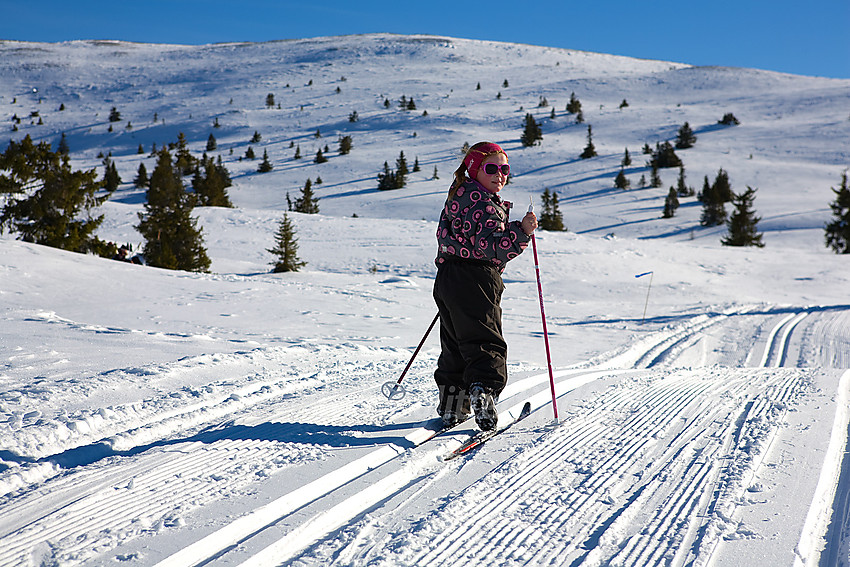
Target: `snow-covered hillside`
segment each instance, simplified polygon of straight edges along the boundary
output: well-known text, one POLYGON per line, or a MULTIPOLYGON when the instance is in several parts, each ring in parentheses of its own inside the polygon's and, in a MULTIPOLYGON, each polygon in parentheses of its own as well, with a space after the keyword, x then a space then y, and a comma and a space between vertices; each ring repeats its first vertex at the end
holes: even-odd
POLYGON ((823 227, 842 171, 850 165, 850 82, 730 68, 705 68, 556 49, 428 36, 367 35, 266 43, 187 46, 94 42, 49 44, 0 41, 0 116, 10 138, 57 142, 65 133, 75 169, 101 168, 100 154, 111 153, 125 183, 103 207, 102 239, 141 244, 135 228, 145 195, 131 184, 140 162, 152 170, 151 146, 172 143, 182 131, 198 156, 212 135, 235 184, 228 190, 235 209, 196 208, 212 265, 210 274, 171 272, 53 250, 0 237, 0 565, 234 565, 694 565, 850 565, 847 446, 850 394, 850 268, 823 246, 823 227), (505 420, 531 399, 533 415, 468 457, 443 463, 441 457, 475 428, 471 423, 422 444, 437 400, 431 376, 440 347, 433 333, 406 378, 407 397, 389 402, 379 386, 397 379, 435 312, 431 296, 436 217, 463 144, 488 139, 507 149, 514 175, 504 194, 521 211, 547 187, 558 192, 568 233, 537 233, 540 265, 561 419, 554 425, 531 251, 508 265, 503 305, 512 379, 498 406, 505 420), (737 192, 754 186, 765 249, 721 247, 724 227, 699 227, 700 204, 687 197, 673 219, 661 219, 663 201, 679 170, 662 170, 662 188, 636 187, 646 169, 642 146, 670 140, 687 121, 698 137, 695 147, 677 152, 696 191, 723 167, 737 192), (269 248, 289 195, 296 197, 309 178, 319 199, 320 215, 292 214, 305 270, 271 275, 269 248), (378 192, 375 176, 401 153, 421 166, 402 190, 378 192), (518 139, 528 112, 542 124, 542 145, 523 149, 518 139), (613 188, 626 147, 634 163, 625 169, 634 189, 613 188), (243 157, 249 146, 275 166, 268 174, 243 157), (583 102, 584 125, 564 110, 572 92, 583 102), (599 157, 581 161, 589 123, 599 157), (338 155, 338 138, 353 138, 351 154, 338 155), (729 127, 716 124, 729 111, 742 123, 729 127), (415 100, 416 110, 400 110, 400 97, 415 100), (122 114, 120 123, 107 121, 112 106, 122 114), (312 161, 328 145, 327 164, 312 161))

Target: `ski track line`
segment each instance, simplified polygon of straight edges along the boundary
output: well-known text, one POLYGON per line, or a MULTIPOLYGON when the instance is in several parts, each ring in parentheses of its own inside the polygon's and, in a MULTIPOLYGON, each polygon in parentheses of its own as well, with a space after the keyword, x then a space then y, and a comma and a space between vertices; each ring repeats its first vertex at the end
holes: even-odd
MULTIPOLYGON (((289 558, 293 552, 299 549, 293 549, 297 541, 302 549, 306 545, 303 537, 298 537, 287 534, 282 539, 268 547, 253 558, 248 560, 244 565, 255 565, 278 564, 282 561, 282 555, 289 558)), ((368 509, 373 505, 371 501, 367 502, 361 499, 360 503, 356 508, 335 507, 332 514, 321 514, 308 521, 313 525, 325 525, 323 534, 321 529, 313 531, 313 538, 317 539, 344 524, 339 517, 339 513, 344 509, 348 510, 349 520, 368 509), (322 522, 320 516, 334 519, 322 522)), ((690 323, 675 331, 673 339, 662 337, 656 344, 650 345, 650 349, 658 350, 659 345, 663 346, 670 343, 675 344, 695 335, 706 326, 720 320, 720 317, 708 318, 696 324, 690 323)), ((605 375, 610 375, 611 371, 597 371, 588 373, 583 376, 569 380, 573 388, 605 375)), ((541 392, 529 399, 533 409, 537 409, 546 404, 549 397, 549 392, 541 392)), ((527 389, 533 384, 543 383, 548 377, 544 374, 526 379, 521 385, 516 385, 517 392, 523 389, 527 389)), ((392 484, 380 492, 386 497, 395 492, 392 484)), ((561 375, 573 375, 583 372, 580 370, 568 370, 561 375)), ((506 389, 502 396, 508 396, 516 392, 506 389)), ((522 403, 511 409, 516 412, 522 403)), ((297 529, 301 535, 305 534, 297 529)))
MULTIPOLYGON (((109 533, 138 528, 139 516, 149 517, 179 509, 186 503, 202 503, 234 485, 215 487, 216 479, 242 475, 251 462, 259 462, 286 456, 275 442, 264 444, 258 440, 222 440, 223 431, 206 431, 204 440, 177 445, 152 455, 168 455, 167 467, 161 456, 154 456, 152 464, 150 455, 143 455, 120 473, 91 483, 86 494, 80 497, 77 484, 66 489, 72 495, 57 502, 55 494, 16 507, 16 514, 27 523, 12 528, 1 538, 0 565, 16 565, 39 543, 47 541, 78 540, 81 544, 62 547, 60 552, 68 556, 91 547, 93 543, 85 534, 109 533), (248 458, 233 459, 233 451, 248 451, 248 458), (118 491, 117 486, 133 484, 134 490, 118 491), (48 499, 52 511, 45 513, 40 511, 48 499), (25 512, 26 508, 33 510, 32 515, 25 512)), ((343 394, 331 397, 332 404, 325 398, 309 405, 323 408, 323 413, 334 418, 326 420, 325 426, 343 424, 350 420, 351 405, 343 394), (326 409, 328 405, 349 411, 326 409)), ((267 403, 292 394, 278 391, 262 397, 257 403, 267 403)), ((261 437, 264 431, 277 427, 277 437, 282 436, 279 424, 268 423, 252 433, 261 437)), ((261 386, 252 391, 263 391, 261 386)))
MULTIPOLYGON (((747 372, 738 372, 736 376, 719 376, 710 387, 684 383, 658 398, 658 392, 650 393, 636 405, 647 410, 638 412, 615 433, 605 427, 596 427, 591 435, 583 427, 599 422, 607 412, 616 414, 628 400, 606 400, 609 412, 600 407, 578 422, 571 418, 570 432, 558 430, 543 442, 551 448, 535 447, 535 454, 524 471, 511 470, 512 482, 499 488, 509 496, 495 503, 469 507, 482 494, 471 494, 455 505, 462 509, 463 522, 444 527, 438 537, 430 540, 426 551, 415 557, 404 558, 407 564, 448 565, 462 557, 469 561, 505 562, 515 560, 514 550, 524 549, 527 556, 535 557, 534 564, 607 564, 612 550, 623 550, 612 564, 625 565, 667 565, 670 557, 682 549, 693 534, 678 527, 692 525, 721 471, 715 463, 722 446, 712 437, 710 423, 722 418, 726 423, 726 447, 738 435, 735 398, 746 392, 752 379, 747 372), (651 454, 654 439, 682 417, 691 421, 658 456, 651 454), (575 463, 589 458, 587 476, 565 491, 563 484, 551 486, 550 479, 576 477, 575 463), (629 525, 656 507, 658 514, 632 529, 642 533, 623 539, 629 525), (611 453, 607 461, 593 463, 594 448, 603 446, 606 440, 618 448, 599 451, 611 453), (727 389, 730 400, 723 409, 704 401, 727 389), (514 519, 526 515, 533 519, 526 526, 514 519), (664 482, 670 475, 684 480, 678 483, 664 482), (629 478, 646 478, 633 485, 629 478), (516 527, 506 532, 505 522, 516 527), (628 441, 618 447, 615 439, 628 441), (629 493, 637 495, 622 503, 629 493), (665 488, 672 483, 674 490, 665 488)), ((442 509, 443 516, 454 517, 452 509, 442 509)), ((485 485, 481 491, 493 490, 485 485)))
MULTIPOLYGON (((352 462, 249 513, 217 531, 193 543, 157 564, 158 567, 197 565, 225 552, 242 541, 311 502, 328 494, 372 470, 401 455, 408 454, 407 450, 398 445, 388 444, 352 462)), ((349 501, 333 509, 333 514, 323 513, 307 522, 312 527, 303 529, 318 538, 373 506, 358 495, 353 503, 349 501)), ((405 469, 385 485, 383 480, 377 483, 373 493, 378 494, 383 498, 394 493, 422 471, 416 467, 405 469)), ((571 370, 567 374, 586 373, 571 379, 574 388, 603 375, 611 375, 612 371, 591 371, 571 370)), ((548 380, 548 374, 534 376, 514 384, 514 395, 548 380)), ((404 438, 416 447, 432 435, 431 429, 419 428, 404 438)), ((547 391, 531 397, 533 409, 539 408, 552 398, 547 391)), ((286 544, 286 552, 297 552, 313 542, 303 537, 297 539, 297 546, 286 544)), ((276 555, 274 560, 268 560, 261 550, 259 558, 253 561, 257 564, 267 561, 277 564, 281 561, 278 551, 266 553, 276 555)), ((524 401, 509 409, 500 411, 502 418, 510 419, 511 412, 517 415, 524 401)), ((438 451, 446 452, 461 444, 460 438, 443 445, 438 451)), ((287 535, 278 541, 293 542, 287 535)), ((269 548, 280 549, 274 543, 269 548)))
POLYGON ((839 538, 826 537, 831 529, 834 533, 844 530, 850 509, 848 478, 846 474, 848 467, 845 461, 850 447, 848 441, 850 422, 850 370, 846 370, 840 378, 836 404, 836 412, 828 446, 815 492, 795 552, 794 567, 811 567, 822 564, 822 554, 826 552, 827 564, 838 565, 839 555, 844 542, 839 538), (836 494, 842 495, 836 500, 836 494), (836 511, 840 517, 834 517, 836 511))
MULTIPOLYGON (((606 402, 605 407, 596 409, 582 421, 571 420, 570 430, 575 430, 575 435, 568 436, 566 444, 554 444, 549 450, 541 450, 526 472, 515 475, 510 484, 503 488, 504 493, 514 495, 499 503, 499 507, 508 507, 525 500, 536 479, 542 476, 552 475, 552 471, 588 454, 592 455, 595 447, 600 447, 611 435, 611 429, 600 424, 605 413, 618 413, 627 410, 635 401, 628 397, 616 397, 606 402)), ((625 474, 636 453, 644 450, 652 435, 640 437, 630 432, 633 443, 618 454, 610 456, 607 461, 587 465, 599 471, 606 471, 605 476, 585 471, 589 475, 564 497, 563 487, 542 482, 542 494, 535 499, 546 503, 534 513, 534 525, 554 524, 559 526, 542 535, 544 540, 555 534, 573 519, 576 511, 588 507, 589 503, 612 491, 620 475, 606 473, 616 469, 625 474), (550 503, 558 503, 563 510, 559 513, 550 503)), ((426 555, 416 559, 416 564, 451 562, 462 547, 474 549, 480 546, 477 541, 467 547, 468 540, 458 537, 451 537, 436 543, 426 555)), ((494 509, 484 508, 459 527, 447 530, 450 534, 485 533, 481 546, 505 536, 493 537, 485 528, 491 522, 497 531, 503 516, 487 522, 487 518, 492 518, 494 509)), ((633 414, 626 427, 633 431, 641 427, 648 427, 648 422, 659 422, 658 416, 668 415, 670 404, 682 403, 681 397, 668 397, 668 405, 656 406, 650 414, 633 414)), ((489 550, 480 554, 473 554, 470 558, 505 559, 489 550)), ((521 534, 516 536, 516 546, 527 545, 521 534)), ((595 524, 593 520, 587 523, 589 528, 595 524)))
MULTIPOLYGON (((249 449, 260 450, 257 442, 233 441, 226 445, 200 451, 188 445, 171 452, 184 453, 177 463, 172 462, 169 467, 149 467, 151 472, 143 473, 131 466, 124 478, 90 494, 66 502, 57 512, 62 514, 59 521, 49 513, 41 516, 39 520, 23 527, 11 539, 4 537, 4 544, 9 540, 9 550, 18 557, 14 550, 22 552, 41 541, 71 539, 86 534, 134 529, 140 515, 150 518, 152 510, 164 514, 179 508, 186 502, 201 505, 210 498, 211 478, 217 476, 225 478, 242 471, 233 469, 232 459, 228 454, 229 450, 249 449), (139 486, 148 486, 150 491, 172 495, 170 500, 144 498, 128 494, 123 499, 113 493, 104 498, 103 492, 115 492, 122 481, 139 486), (91 518, 110 518, 95 525, 91 518), (114 509, 123 511, 115 516, 114 509), (176 475, 180 482, 172 480, 176 475)), ((323 409, 317 412, 305 407, 303 413, 312 424, 318 421, 331 425, 345 420, 349 413, 356 414, 346 396, 340 394, 329 409, 326 397, 317 406, 323 409), (350 411, 338 411, 344 408, 350 411)), ((657 351, 660 346, 685 340, 721 317, 696 322, 690 321, 673 332, 674 340, 661 333, 649 347, 657 351)), ((613 372, 582 369, 569 369, 558 373, 558 377, 575 376, 565 382, 577 386, 613 372)), ((275 399, 286 398, 291 392, 269 391, 266 383, 241 388, 242 397, 263 394, 264 399, 251 401, 271 404, 275 399)), ((528 378, 524 383, 511 383, 504 394, 515 395, 533 386, 546 382, 549 378, 545 373, 528 378)), ((367 471, 403 453, 396 449, 385 457, 376 454, 375 464, 365 466, 367 471)), ((547 391, 533 396, 535 409, 545 405, 550 396, 547 391)), ((256 457, 267 459, 279 455, 273 448, 272 453, 256 457)), ((561 381, 558 386, 560 396, 565 392, 561 381)), ((358 474, 341 482, 340 486, 362 474, 358 474)), ((79 546, 72 546, 63 551, 77 551, 79 546)), ((2 552, 0 560, 7 556, 9 552, 2 552)), ((232 400, 231 392, 224 400, 232 400)), ((247 535, 257 530, 252 527, 247 535)), ((165 419, 173 419, 175 415, 170 415, 165 419)), ((246 526, 254 522, 242 522, 246 526)), ((295 386, 304 386, 295 382, 295 386)))

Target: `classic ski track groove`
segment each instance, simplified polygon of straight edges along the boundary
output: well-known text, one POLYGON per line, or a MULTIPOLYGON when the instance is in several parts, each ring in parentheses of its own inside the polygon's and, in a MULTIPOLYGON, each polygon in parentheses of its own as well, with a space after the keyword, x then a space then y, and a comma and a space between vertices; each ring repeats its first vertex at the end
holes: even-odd
MULTIPOLYGON (((714 519, 705 512, 710 506, 714 515, 722 505, 733 509, 770 448, 779 428, 773 426, 745 477, 734 481, 724 467, 717 464, 717 457, 737 448, 748 429, 746 425, 766 417, 776 406, 781 407, 801 387, 799 375, 767 375, 768 392, 756 395, 752 403, 714 408, 708 402, 724 389, 731 399, 745 394, 750 381, 749 372, 740 370, 732 385, 724 375, 709 385, 684 384, 684 390, 654 391, 639 406, 652 409, 627 420, 622 429, 629 434, 616 436, 630 440, 632 445, 614 453, 607 462, 596 464, 597 471, 575 487, 558 510, 550 504, 563 495, 563 487, 536 480, 580 456, 590 454, 610 433, 600 422, 601 412, 592 412, 580 421, 570 418, 569 430, 576 432, 560 445, 547 440, 545 446, 535 447, 535 455, 520 475, 514 469, 510 484, 499 486, 504 497, 494 504, 478 505, 459 514, 465 520, 442 529, 423 554, 404 558, 409 564, 450 565, 461 556, 468 562, 482 561, 493 562, 522 558, 514 553, 519 549, 536 564, 577 564, 592 557, 603 564, 644 565, 683 565, 698 537, 710 557, 724 532, 720 530, 708 538, 706 524, 714 519), (663 495, 663 477, 668 466, 684 469, 677 474, 688 480, 666 495, 643 533, 623 541, 612 537, 618 530, 605 530, 597 537, 591 534, 596 526, 612 527, 618 522, 625 524, 654 496, 663 495), (630 470, 631 465, 668 423, 677 422, 679 416, 689 420, 659 457, 643 471, 630 470), (638 495, 634 502, 617 510, 617 497, 611 498, 630 473, 650 480, 629 491, 638 495), (705 436, 703 424, 722 418, 727 425, 722 443, 705 436), (534 526, 553 526, 539 534, 513 520, 518 510, 534 516, 534 526), (518 506, 528 493, 535 494, 534 502, 543 502, 535 513, 528 512, 534 506, 518 506), (573 541, 553 547, 557 534, 566 531, 573 534, 573 541), (575 531, 564 528, 581 522, 583 537, 575 537, 575 531), (733 487, 724 491, 712 489, 722 480, 733 487), (700 408, 687 414, 684 409, 693 404, 700 408), (658 540, 671 542, 669 547, 657 547, 658 540), (676 525, 690 526, 682 532, 675 532, 676 525), (510 514, 498 515, 500 510, 512 509, 510 514), (692 450, 690 461, 681 457, 692 450), (622 549, 611 557, 611 550, 622 549)), ((779 324, 788 331, 766 348, 782 361, 790 332, 803 318, 795 315, 793 326, 785 327, 790 319, 779 324)), ((622 409, 631 401, 614 396, 604 404, 611 413, 622 409)), ((688 337, 679 337, 666 343, 672 346, 688 337)))
MULTIPOLYGON (((678 522, 701 526, 687 530, 684 541, 672 542, 667 554, 680 551, 694 545, 716 547, 720 536, 707 538, 707 513, 727 502, 718 491, 707 499, 707 488, 715 485, 724 472, 714 461, 718 444, 699 436, 697 424, 719 419, 734 422, 734 408, 711 408, 699 400, 725 386, 730 395, 740 395, 744 384, 687 384, 684 390, 650 391, 642 402, 650 411, 633 413, 624 423, 630 439, 628 445, 611 452, 607 461, 598 464, 564 501, 562 486, 536 492, 544 502, 560 500, 561 511, 549 506, 533 512, 528 505, 523 508, 545 526, 543 534, 517 524, 516 528, 498 524, 483 531, 487 516, 516 506, 530 488, 546 484, 540 480, 559 468, 590 454, 610 437, 610 430, 598 422, 610 410, 627 411, 636 401, 613 393, 604 407, 591 411, 585 418, 570 417, 567 425, 545 436, 513 484, 513 497, 466 515, 485 541, 481 545, 491 557, 510 557, 520 550, 529 550, 556 536, 562 525, 575 526, 578 521, 586 522, 572 541, 564 543, 561 552, 539 549, 558 563, 566 554, 577 559, 589 553, 582 545, 598 539, 596 551, 622 546, 619 556, 636 554, 653 565, 637 539, 607 543, 611 536, 607 531, 594 535, 593 526, 627 523, 629 515, 637 513, 632 506, 656 496, 664 466, 681 466, 681 455, 692 449, 694 456, 685 469, 690 482, 682 484, 682 494, 666 495, 669 502, 656 516, 652 533, 663 533, 678 522), (676 439, 654 465, 647 463, 644 471, 632 464, 650 452, 656 436, 662 436, 679 415, 691 422, 677 427, 676 439), (616 496, 626 494, 629 474, 643 479, 631 506, 620 506, 616 496), (688 417, 685 410, 695 403, 703 407, 688 417), (499 549, 490 548, 498 542, 499 549)), ((256 440, 220 440, 202 452, 188 444, 137 456, 122 473, 90 481, 84 496, 72 497, 78 486, 73 480, 60 479, 70 494, 55 510, 2 536, 0 566, 15 565, 36 543, 78 538, 81 534, 104 531, 108 548, 108 530, 130 529, 141 511, 149 517, 167 516, 175 507, 175 503, 197 498, 196 506, 219 497, 209 495, 212 474, 236 474, 232 452, 244 451, 265 459, 277 452, 256 440), (160 467, 159 461, 169 459, 169 467, 160 467), (132 481, 133 490, 119 490, 132 481)), ((659 338, 634 360, 635 368, 652 368, 672 358, 701 331, 724 320, 725 315, 701 317, 668 334, 659 333, 659 338)), ((346 395, 325 397, 301 411, 285 413, 290 421, 304 416, 308 423, 343 424, 356 414, 346 395)), ((798 315, 783 319, 773 330, 763 358, 779 366, 784 360, 792 331, 810 312, 803 310, 798 315)), ((461 541, 437 538, 424 558, 437 564, 450 560, 461 541)), ((760 404, 758 418, 799 388, 792 376, 785 379, 792 381, 775 397, 760 404)), ((83 539, 61 551, 66 555, 92 547, 94 541, 83 539)), ((840 324, 839 317, 818 317, 823 334, 840 324)), ((266 407, 293 394, 286 392, 268 396, 260 402, 266 407)), ((37 510, 48 497, 37 494, 27 504, 37 510)), ((350 519, 365 511, 353 510, 350 519)), ((226 548, 209 552, 212 557, 226 548)), ((594 367, 585 372, 592 373, 602 367, 594 367)), ((570 376, 586 373, 576 370, 570 376)), ((723 443, 727 449, 734 440, 723 443)))

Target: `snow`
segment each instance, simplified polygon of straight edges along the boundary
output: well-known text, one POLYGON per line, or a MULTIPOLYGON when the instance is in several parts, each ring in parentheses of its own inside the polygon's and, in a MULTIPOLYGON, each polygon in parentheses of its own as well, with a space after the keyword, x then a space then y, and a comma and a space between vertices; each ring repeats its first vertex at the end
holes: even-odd
POLYGON ((533 46, 438 37, 377 34, 278 42, 189 46, 96 42, 48 44, 0 41, 0 102, 5 125, 15 113, 23 122, 9 137, 57 143, 66 132, 74 168, 97 168, 110 150, 125 183, 103 207, 102 239, 140 245, 134 226, 145 196, 130 183, 141 161, 152 171, 151 144, 166 145, 184 131, 194 154, 201 155, 211 132, 235 184, 228 190, 235 209, 195 209, 213 265, 209 274, 173 272, 64 252, 0 237, 0 565, 444 565, 850 565, 847 452, 850 394, 850 273, 845 260, 822 245, 832 193, 850 162, 850 82, 745 69, 708 68, 533 46), (406 375, 403 400, 382 397, 381 386, 397 379, 436 312, 431 298, 436 217, 464 142, 495 140, 507 149, 515 176, 503 192, 518 214, 547 187, 558 192, 568 233, 537 232, 537 246, 560 420, 554 423, 534 266, 530 252, 511 262, 505 273, 504 317, 511 380, 498 405, 503 422, 530 400, 533 414, 468 457, 442 462, 442 457, 476 428, 471 422, 430 440, 437 394, 431 377, 440 348, 434 331, 406 375), (699 138, 693 148, 677 152, 696 191, 723 167, 737 192, 754 186, 765 249, 733 249, 719 245, 725 229, 699 227, 700 205, 687 197, 673 219, 661 219, 663 200, 679 171, 662 170, 662 188, 636 188, 646 171, 641 147, 673 138, 686 120, 699 138), (318 177, 319 215, 291 214, 306 267, 299 273, 269 274, 274 233, 290 196, 318 177), (401 191, 377 192, 374 176, 402 152, 423 167, 401 191), (534 113, 545 133, 542 145, 524 150, 518 141, 526 112, 534 113), (626 146, 632 157, 629 192, 612 188, 626 146), (241 159, 249 145, 270 155, 274 171, 257 175, 258 160, 241 159), (585 125, 563 112, 572 91, 582 100, 585 125), (579 160, 590 123, 599 158, 579 160), (336 152, 340 135, 353 136, 351 155, 336 152), (415 99, 416 112, 396 108, 401 95, 415 99), (114 105, 123 116, 110 133, 107 116, 114 105), (740 126, 716 125, 725 112, 735 113, 740 126), (327 144, 329 162, 315 165, 311 157, 327 144), (264 108, 267 93, 274 93, 278 108, 264 108))

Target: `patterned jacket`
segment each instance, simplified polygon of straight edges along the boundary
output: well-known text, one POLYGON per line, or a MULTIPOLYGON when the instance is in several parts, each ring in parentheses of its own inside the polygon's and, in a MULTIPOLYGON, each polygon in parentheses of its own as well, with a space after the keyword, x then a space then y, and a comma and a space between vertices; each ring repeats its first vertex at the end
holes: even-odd
POLYGON ((491 193, 473 179, 468 181, 458 189, 455 197, 447 200, 441 214, 437 230, 438 254, 435 262, 438 266, 451 257, 488 261, 503 272, 506 263, 520 254, 527 247, 530 237, 522 230, 520 221, 508 222, 511 203, 503 200, 496 194, 491 193))

